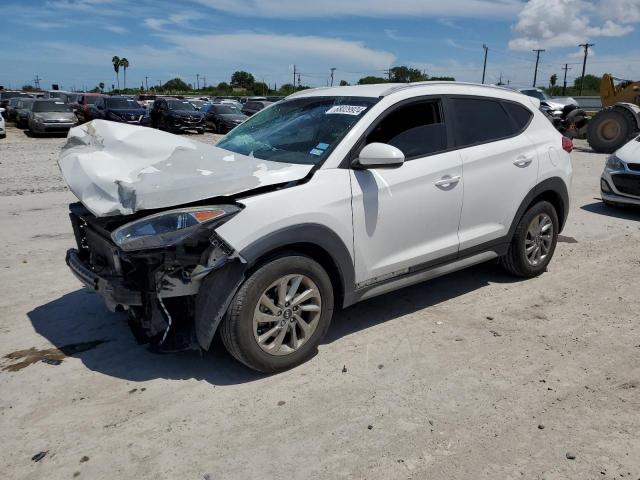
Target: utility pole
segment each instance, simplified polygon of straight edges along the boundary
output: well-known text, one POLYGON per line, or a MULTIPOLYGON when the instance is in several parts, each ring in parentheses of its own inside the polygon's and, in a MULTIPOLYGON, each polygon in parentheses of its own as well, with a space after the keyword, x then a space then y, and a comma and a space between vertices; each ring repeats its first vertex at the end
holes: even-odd
POLYGON ((148 90, 148 76, 145 76, 145 89, 148 93, 149 88, 148 90))
POLYGON ((534 49, 532 51, 537 53, 534 74, 533 85, 534 89, 536 87, 537 73, 539 63, 540 53, 546 51, 543 49, 534 49))
POLYGON ((206 76, 203 76, 203 89, 206 89, 206 76))
POLYGON ((296 79, 296 66, 294 63, 293 68, 293 85, 295 91, 296 79))
POLYGON ((298 75, 297 79, 298 83, 298 88, 301 88, 301 73, 299 72, 296 74, 298 75))
POLYGON ((488 50, 488 46, 485 44, 483 44, 484 54, 484 62, 482 78, 482 84, 486 83, 485 82, 486 66, 487 62, 488 50))
POLYGON ((40 88, 40 81, 41 79, 37 74, 34 79, 34 84, 35 88, 39 90, 40 88))
POLYGON ((567 77, 567 71, 572 68, 567 66, 569 65, 566 62, 563 68, 562 66, 562 68, 564 71, 563 87, 562 94, 563 96, 566 95, 567 77))
POLYGON ((199 90, 199 75, 197 72, 196 76, 197 80, 197 90, 199 90))
POLYGON ((334 80, 334 73, 336 69, 337 68, 334 67, 330 68, 331 72, 331 79, 330 86, 333 86, 334 80))
POLYGON ((586 67, 586 65, 588 54, 588 49, 596 44, 589 44, 591 43, 586 42, 585 44, 580 44, 579 46, 584 48, 584 57, 582 71, 581 79, 580 83, 579 94, 581 97, 583 90, 583 86, 586 67))

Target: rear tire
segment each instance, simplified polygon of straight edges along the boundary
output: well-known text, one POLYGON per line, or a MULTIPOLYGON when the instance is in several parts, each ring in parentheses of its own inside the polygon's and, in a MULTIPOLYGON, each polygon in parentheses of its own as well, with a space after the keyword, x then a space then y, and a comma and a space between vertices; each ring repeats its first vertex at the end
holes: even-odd
POLYGON ((220 326, 221 339, 229 353, 236 359, 250 368, 265 373, 274 373, 292 368, 308 360, 315 354, 318 345, 326 333, 331 321, 334 305, 333 291, 331 281, 325 270, 311 258, 293 253, 276 256, 251 274, 237 292, 220 326), (307 296, 300 300, 300 295, 304 292, 307 296), (284 285, 281 296, 280 285, 284 285))
POLYGON ((501 260, 502 265, 510 273, 521 278, 530 278, 538 276, 545 271, 555 251, 559 229, 559 223, 556 211, 553 205, 546 201, 540 201, 529 208, 520 220, 517 226, 507 253, 501 260))
POLYGON ((632 113, 622 107, 610 107, 596 114, 589 122, 587 129, 587 139, 589 144, 594 151, 598 153, 613 153, 634 136, 637 131, 636 122, 632 113))

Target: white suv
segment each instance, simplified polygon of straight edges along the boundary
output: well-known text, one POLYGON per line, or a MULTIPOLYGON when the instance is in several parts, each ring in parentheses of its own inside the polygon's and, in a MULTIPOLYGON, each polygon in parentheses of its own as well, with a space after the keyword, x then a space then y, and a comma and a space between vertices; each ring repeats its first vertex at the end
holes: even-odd
POLYGON ((503 88, 448 82, 427 82, 415 84, 387 84, 319 89, 300 92, 262 111, 232 131, 214 147, 156 130, 96 120, 72 130, 59 162, 68 186, 82 202, 69 206, 78 248, 68 251, 67 263, 79 279, 102 294, 110 308, 127 310, 134 333, 160 350, 209 347, 217 330, 230 353, 245 365, 263 372, 283 371, 310 358, 327 331, 335 309, 497 257, 511 274, 533 278, 546 270, 569 211, 570 157, 571 141, 561 136, 540 111, 537 100, 503 88))

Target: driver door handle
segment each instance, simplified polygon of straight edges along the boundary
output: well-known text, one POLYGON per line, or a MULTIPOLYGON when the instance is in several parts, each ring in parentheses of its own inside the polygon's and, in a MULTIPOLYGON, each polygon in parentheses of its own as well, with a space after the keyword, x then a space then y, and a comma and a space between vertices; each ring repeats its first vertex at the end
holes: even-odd
POLYGON ((522 168, 529 166, 533 161, 533 157, 520 156, 512 163, 516 166, 522 168))
POLYGON ((458 184, 460 180, 461 176, 453 176, 445 175, 439 180, 434 183, 435 185, 436 186, 442 189, 446 189, 451 188, 458 184))

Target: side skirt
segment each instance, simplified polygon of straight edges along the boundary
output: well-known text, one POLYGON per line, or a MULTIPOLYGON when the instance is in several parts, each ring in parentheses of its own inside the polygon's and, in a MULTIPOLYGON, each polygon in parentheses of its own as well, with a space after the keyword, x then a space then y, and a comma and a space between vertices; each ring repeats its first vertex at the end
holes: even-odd
POLYGON ((412 272, 390 279, 356 290, 353 294, 351 303, 356 303, 360 301, 380 295, 441 276, 478 264, 495 259, 504 253, 502 252, 503 248, 494 248, 496 249, 487 250, 476 253, 471 253, 461 258, 451 261, 412 272))

